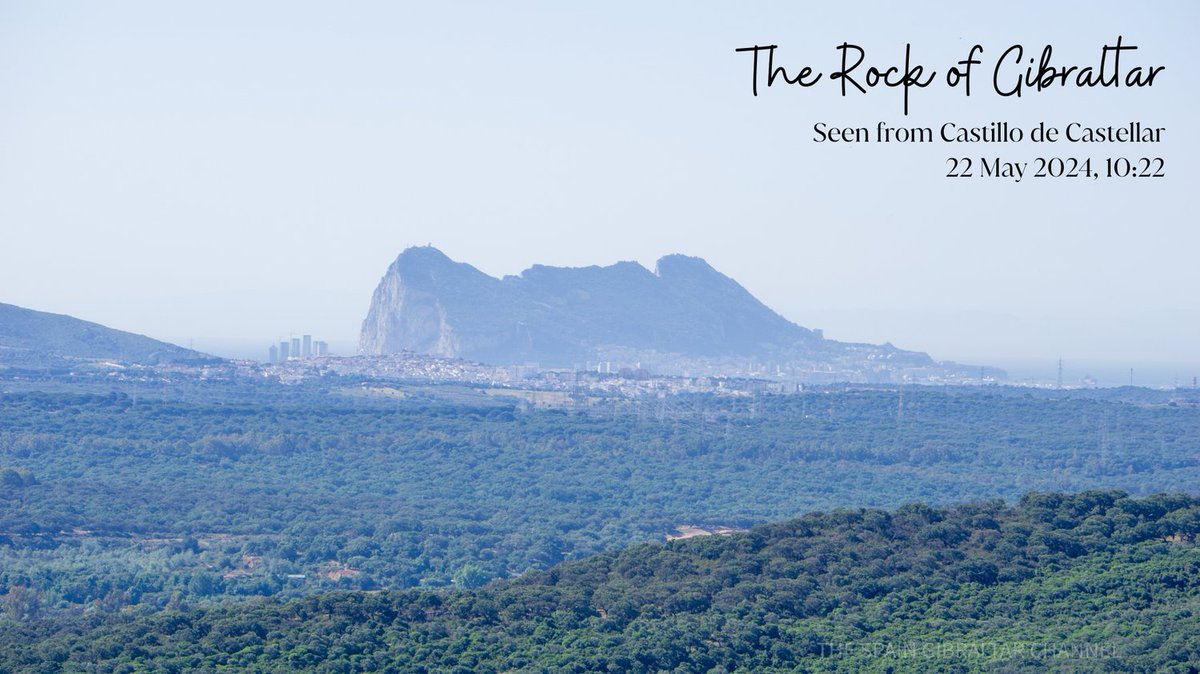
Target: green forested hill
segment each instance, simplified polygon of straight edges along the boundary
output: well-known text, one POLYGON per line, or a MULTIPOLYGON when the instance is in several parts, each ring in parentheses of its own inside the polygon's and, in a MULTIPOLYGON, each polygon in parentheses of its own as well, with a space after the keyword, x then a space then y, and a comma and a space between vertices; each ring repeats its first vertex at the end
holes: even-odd
POLYGON ((470 590, 331 593, 285 603, 267 601, 138 615, 80 617, 66 627, 48 622, 9 623, 0 633, 0 670, 28 672, 93 671, 533 672, 994 671, 1194 672, 1200 659, 1200 498, 1161 495, 1139 500, 1114 491, 1073 494, 1029 494, 1012 508, 993 501, 940 509, 912 503, 893 511, 853 509, 820 513, 731 536, 639 545, 470 590))

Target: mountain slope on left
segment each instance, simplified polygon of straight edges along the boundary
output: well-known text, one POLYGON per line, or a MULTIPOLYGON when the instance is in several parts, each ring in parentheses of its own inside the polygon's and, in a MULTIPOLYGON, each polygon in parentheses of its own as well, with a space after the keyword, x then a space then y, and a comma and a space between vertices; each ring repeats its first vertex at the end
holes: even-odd
POLYGON ((37 311, 0 302, 0 366, 33 367, 52 367, 65 366, 84 361, 101 360, 140 364, 157 364, 203 360, 212 358, 202 353, 140 335, 111 328, 65 315, 37 311))

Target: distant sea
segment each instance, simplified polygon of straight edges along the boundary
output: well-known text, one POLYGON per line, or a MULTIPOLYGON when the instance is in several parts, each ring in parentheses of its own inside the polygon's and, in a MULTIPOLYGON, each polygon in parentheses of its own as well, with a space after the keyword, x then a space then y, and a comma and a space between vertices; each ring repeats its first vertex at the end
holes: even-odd
MULTIPOLYGON (((1193 377, 1200 377, 1200 363, 1184 363, 1128 361, 1070 360, 1063 358, 1062 384, 1067 387, 1088 386, 1113 387, 1130 385, 1132 368, 1132 384, 1139 387, 1158 388, 1193 387, 1193 377)), ((1008 374, 1008 383, 1044 386, 1056 385, 1058 377, 1058 359, 989 359, 985 357, 963 358, 960 362, 983 363, 1004 369, 1008 374)))

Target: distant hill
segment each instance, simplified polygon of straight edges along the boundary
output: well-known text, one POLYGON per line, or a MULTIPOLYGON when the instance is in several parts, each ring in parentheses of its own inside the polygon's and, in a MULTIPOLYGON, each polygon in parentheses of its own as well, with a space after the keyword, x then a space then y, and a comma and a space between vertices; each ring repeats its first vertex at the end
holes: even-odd
MULTIPOLYGON (((763 369, 803 377, 803 373, 832 374, 843 380, 887 381, 910 369, 936 373, 962 369, 953 364, 938 364, 926 354, 883 345, 852 344, 823 339, 821 332, 795 325, 763 304, 738 283, 695 256, 669 255, 660 259, 653 272, 635 262, 619 262, 605 267, 561 268, 536 265, 517 276, 493 278, 470 265, 453 261, 434 247, 415 247, 405 250, 389 268, 376 289, 359 338, 361 354, 384 354, 409 351, 502 364, 537 363, 545 367, 581 366, 589 362, 648 363, 660 372, 763 369)), ((970 376, 979 377, 979 368, 970 368, 970 376)))
MULTIPOLYGON (((266 601, 145 616, 89 613, 66 627, 47 622, 0 623, 0 671, 107 671, 684 672, 969 672, 1194 672, 1200 659, 1200 623, 1194 616, 1200 597, 1200 499, 1182 495, 1159 495, 1140 500, 1107 490, 1077 494, 1030 494, 1014 507, 993 501, 940 509, 912 503, 893 511, 844 509, 753 529, 747 533, 634 546, 471 590, 331 593, 285 603, 266 601)), ((462 588, 481 582, 468 566, 455 579, 462 588)))
POLYGON ((37 311, 0 302, 0 365, 31 367, 62 366, 85 360, 109 360, 127 363, 154 364, 212 359, 211 356, 137 334, 122 331, 68 316, 37 311))

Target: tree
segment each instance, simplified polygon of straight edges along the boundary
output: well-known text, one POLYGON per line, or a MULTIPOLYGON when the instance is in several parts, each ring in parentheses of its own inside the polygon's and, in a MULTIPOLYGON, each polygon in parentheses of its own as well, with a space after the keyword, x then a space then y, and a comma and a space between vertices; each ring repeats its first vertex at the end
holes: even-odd
POLYGON ((39 617, 41 608, 40 594, 34 589, 24 586, 12 586, 3 598, 5 614, 13 620, 22 621, 33 620, 39 617))
POLYGON ((453 575, 452 579, 455 585, 460 587, 469 589, 479 587, 487 583, 491 578, 490 574, 481 566, 473 562, 468 562, 459 568, 453 575))

